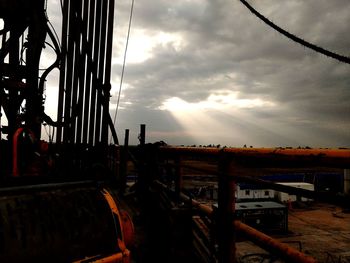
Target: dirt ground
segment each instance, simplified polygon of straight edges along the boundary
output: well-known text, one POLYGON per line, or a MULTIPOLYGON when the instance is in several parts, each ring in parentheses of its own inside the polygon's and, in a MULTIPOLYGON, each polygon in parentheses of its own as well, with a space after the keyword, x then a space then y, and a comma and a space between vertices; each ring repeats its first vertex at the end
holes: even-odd
MULTIPOLYGON (((314 204, 311 206, 302 208, 294 208, 290 210, 288 216, 289 230, 287 235, 273 236, 283 242, 285 242, 294 247, 301 250, 305 254, 313 257, 320 262, 331 263, 343 263, 350 262, 350 213, 344 213, 341 208, 330 205, 320 204, 314 204)), ((269 262, 267 261, 261 261, 261 257, 255 261, 254 256, 249 257, 248 254, 266 254, 268 253, 249 242, 237 242, 238 257, 242 259, 242 262, 269 262)))

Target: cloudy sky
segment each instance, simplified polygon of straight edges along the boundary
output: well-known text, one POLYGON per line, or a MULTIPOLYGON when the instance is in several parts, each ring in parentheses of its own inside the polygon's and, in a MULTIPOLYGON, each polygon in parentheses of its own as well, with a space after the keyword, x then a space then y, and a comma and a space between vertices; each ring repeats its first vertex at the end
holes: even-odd
MULTIPOLYGON (((120 141, 123 141, 124 129, 131 129, 131 143, 136 143, 141 122, 147 125, 147 141, 152 142, 162 140, 172 145, 215 144, 240 147, 244 145, 258 147, 290 146, 333 147, 350 147, 350 66, 319 54, 289 40, 269 27, 252 14, 237 0, 181 0, 177 1, 155 0, 135 0, 135 4, 124 78, 117 120, 117 129, 120 141)), ((350 0, 291 0, 287 1, 269 0, 248 0, 255 8, 279 26, 312 43, 346 56, 350 56, 350 0)), ((130 12, 131 0, 116 0, 112 79, 111 116, 115 112, 130 12)), ((55 8, 50 13, 56 20, 58 16, 55 8)))

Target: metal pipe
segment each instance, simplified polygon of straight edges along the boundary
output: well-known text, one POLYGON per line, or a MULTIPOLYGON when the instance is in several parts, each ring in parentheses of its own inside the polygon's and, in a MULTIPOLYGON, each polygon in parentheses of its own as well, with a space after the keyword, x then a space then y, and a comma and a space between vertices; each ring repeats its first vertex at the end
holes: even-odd
MULTIPOLYGON (((77 111, 76 126, 76 137, 75 142, 79 144, 83 142, 84 143, 87 141, 82 138, 83 121, 83 117, 85 109, 83 108, 84 102, 84 93, 86 86, 87 70, 86 56, 87 52, 87 38, 88 18, 89 12, 88 14, 89 5, 88 1, 84 1, 84 3, 78 3, 82 6, 80 8, 81 16, 81 20, 78 24, 76 29, 81 37, 81 42, 79 38, 75 46, 82 47, 76 51, 78 58, 75 60, 79 61, 77 81, 78 81, 77 86, 78 90, 77 99, 77 104, 78 106, 76 110, 77 111)), ((80 13, 77 14, 80 15, 80 13)))
POLYGON ((12 153, 13 157, 12 159, 13 165, 13 169, 12 176, 17 177, 21 174, 20 173, 18 166, 18 139, 21 134, 26 131, 28 131, 29 135, 31 136, 33 141, 35 141, 35 134, 30 130, 22 127, 17 129, 13 136, 13 148, 12 153))
POLYGON ((234 221, 234 226, 236 231, 246 236, 249 240, 254 242, 254 243, 270 252, 279 256, 283 259, 289 262, 304 263, 316 263, 317 260, 304 254, 289 246, 280 242, 249 226, 239 221, 234 221))
POLYGON ((95 6, 95 0, 91 0, 89 3, 89 14, 87 18, 88 19, 87 24, 88 24, 87 35, 87 46, 86 50, 87 54, 86 53, 87 58, 86 75, 84 106, 83 130, 83 143, 84 145, 89 142, 91 147, 92 143, 89 138, 89 134, 91 133, 90 129, 90 113, 91 107, 90 98, 92 95, 93 89, 91 88, 92 84, 92 71, 93 67, 92 64, 93 60, 92 56, 93 48, 92 49, 93 44, 94 28, 95 14, 94 10, 95 6))
POLYGON ((236 262, 235 255, 236 255, 235 236, 235 231, 234 226, 232 223, 234 217, 235 209, 235 183, 232 179, 231 181, 229 173, 230 173, 233 167, 232 159, 228 158, 225 156, 220 156, 219 166, 218 191, 218 207, 216 215, 217 215, 216 220, 218 243, 218 258, 220 263, 231 262, 236 262))
POLYGON ((221 153, 225 153, 229 156, 234 157, 237 161, 248 160, 244 158, 255 158, 256 163, 252 162, 248 163, 250 167, 257 166, 263 166, 267 164, 273 164, 278 166, 287 164, 292 165, 300 165, 303 163, 313 163, 329 167, 350 168, 350 149, 300 149, 270 148, 212 148, 190 147, 161 147, 162 152, 170 154, 180 154, 213 156, 217 156, 221 153))
POLYGON ((181 158, 180 156, 175 159, 175 189, 176 197, 179 198, 181 197, 179 196, 182 190, 183 185, 182 170, 181 162, 181 158))
MULTIPOLYGON (((105 64, 104 83, 104 87, 108 87, 108 89, 105 88, 103 96, 104 98, 102 118, 103 118, 102 123, 103 123, 102 134, 102 140, 106 140, 104 142, 106 145, 108 142, 108 128, 111 128, 111 134, 116 133, 114 125, 109 125, 110 114, 109 111, 110 92, 111 86, 110 80, 111 70, 111 59, 112 55, 113 35, 114 10, 114 0, 110 0, 108 3, 108 10, 107 14, 108 14, 106 34, 106 57, 105 64)), ((113 141, 116 143, 116 140, 113 141)), ((117 136, 112 135, 115 137, 117 136)))
MULTIPOLYGON (((199 210, 208 216, 211 216, 213 212, 213 210, 212 208, 197 201, 193 199, 181 192, 179 196, 181 201, 186 202, 191 202, 191 205, 199 210)), ((153 182, 162 188, 167 191, 172 192, 166 185, 161 182, 157 180, 153 182)))
POLYGON ((98 80, 96 88, 97 88, 97 99, 96 112, 95 123, 96 121, 95 130, 95 145, 104 141, 106 146, 108 142, 108 136, 102 139, 101 134, 104 126, 108 124, 102 122, 102 109, 104 101, 103 98, 103 88, 106 83, 104 82, 105 72, 105 52, 106 48, 107 22, 108 17, 107 12, 107 4, 108 6, 107 0, 102 0, 98 11, 100 14, 100 20, 96 21, 99 23, 97 25, 100 31, 99 40, 98 66, 97 77, 98 80))
MULTIPOLYGON (((277 183, 261 179, 257 177, 246 175, 240 175, 236 174, 230 174, 230 180, 234 180, 238 182, 243 182, 257 185, 265 187, 267 189, 272 189, 278 191, 296 195, 301 196, 320 201, 327 203, 331 203, 343 206, 349 206, 349 198, 346 196, 338 195, 333 193, 323 192, 317 192, 291 186, 279 184, 277 183)), ((214 170, 196 167, 189 165, 182 164, 181 167, 196 171, 203 173, 214 175, 218 176, 219 179, 221 175, 218 172, 214 170)))
MULTIPOLYGON (((65 83, 66 77, 64 73, 66 72, 67 68, 67 61, 66 56, 62 58, 62 59, 60 67, 59 86, 58 102, 57 119, 58 124, 62 124, 63 120, 64 107, 65 89, 65 83)), ((62 13, 63 13, 62 23, 61 46, 61 50, 62 54, 66 54, 67 50, 68 40, 67 28, 68 22, 68 6, 69 2, 68 0, 64 0, 63 3, 62 13)), ((62 125, 58 125, 56 135, 56 142, 57 144, 61 144, 62 138, 62 133, 63 129, 62 125)))
MULTIPOLYGON (((71 124, 72 118, 72 105, 71 101, 72 97, 72 92, 74 88, 73 86, 74 70, 74 54, 74 39, 75 35, 73 34, 75 25, 74 20, 74 12, 69 11, 67 24, 67 28, 69 37, 67 35, 67 47, 65 59, 66 67, 64 85, 64 119, 65 123, 63 133, 63 142, 66 143, 70 142, 71 144, 72 132, 71 124), (68 124, 65 122, 70 122, 68 124)), ((66 3, 68 4, 68 10, 73 10, 75 4, 70 0, 66 3)))
POLYGON ((243 182, 261 186, 267 189, 272 189, 278 191, 305 197, 319 201, 327 203, 339 205, 344 206, 349 206, 349 199, 348 197, 328 192, 318 192, 290 186, 281 184, 260 179, 256 177, 241 175, 232 175, 231 178, 239 182, 243 182))
POLYGON ((81 74, 82 68, 84 65, 82 61, 82 57, 80 53, 81 40, 82 24, 82 19, 81 15, 82 9, 82 4, 77 1, 73 1, 72 6, 73 10, 70 12, 74 14, 74 19, 71 23, 74 27, 74 32, 73 29, 70 33, 70 37, 74 40, 74 47, 72 51, 73 60, 74 60, 73 64, 72 77, 72 88, 71 107, 72 105, 71 114, 70 143, 80 143, 80 135, 77 134, 78 126, 78 118, 82 111, 81 105, 78 101, 78 95, 79 97, 78 90, 83 90, 82 84, 79 79, 81 74))
POLYGON ((121 193, 124 194, 127 184, 127 170, 128 156, 129 138, 129 129, 126 129, 125 131, 124 146, 122 149, 121 155, 120 172, 120 178, 121 184, 120 189, 121 187, 121 193))
POLYGON ((93 22, 94 28, 94 33, 92 41, 93 45, 93 49, 91 54, 92 58, 92 72, 91 70, 92 75, 91 98, 90 111, 89 134, 89 144, 93 145, 99 142, 99 138, 95 136, 100 134, 95 132, 98 124, 96 122, 96 113, 98 105, 97 97, 98 91, 98 86, 103 81, 98 79, 99 57, 100 44, 101 44, 100 40, 101 28, 100 30, 101 16, 101 5, 102 5, 101 1, 96 1, 95 14, 95 18, 93 22))

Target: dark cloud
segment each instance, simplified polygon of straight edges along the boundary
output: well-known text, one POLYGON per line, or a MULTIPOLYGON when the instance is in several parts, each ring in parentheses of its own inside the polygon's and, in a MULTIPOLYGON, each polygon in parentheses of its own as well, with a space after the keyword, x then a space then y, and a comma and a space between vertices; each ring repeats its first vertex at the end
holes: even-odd
MULTIPOLYGON (((135 1, 135 5, 130 44, 139 44, 140 49, 147 43, 132 43, 133 39, 141 30, 145 36, 155 37, 162 32, 180 38, 180 43, 170 41, 153 45, 146 60, 139 63, 127 61, 118 120, 119 133, 126 127, 137 130, 140 123, 147 123, 152 136, 160 135, 159 140, 167 140, 173 144, 212 143, 239 146, 252 143, 256 146, 297 146, 301 145, 320 146, 350 146, 350 65, 344 64, 305 48, 291 41, 270 28, 252 14, 237 0, 203 0, 183 1, 150 0, 146 1, 135 1), (167 99, 177 97, 189 103, 196 103, 208 100, 212 94, 224 91, 236 92, 237 99, 258 99, 269 102, 269 106, 243 107, 222 107, 222 109, 207 109, 202 113, 217 124, 216 131, 212 129, 212 123, 201 122, 203 133, 190 137, 189 126, 183 126, 182 120, 167 111, 159 109, 167 99)), ((349 55, 350 39, 348 27, 350 23, 350 2, 346 0, 312 0, 308 1, 296 0, 284 1, 268 0, 264 1, 250 0, 249 3, 279 26, 304 39, 325 48, 344 55, 349 55)), ((130 1, 123 0, 116 3, 114 57, 123 57, 130 7, 130 1)), ((121 66, 119 61, 113 65, 114 92, 119 88, 121 66)), ((112 99, 112 111, 117 99, 116 91, 112 99)))

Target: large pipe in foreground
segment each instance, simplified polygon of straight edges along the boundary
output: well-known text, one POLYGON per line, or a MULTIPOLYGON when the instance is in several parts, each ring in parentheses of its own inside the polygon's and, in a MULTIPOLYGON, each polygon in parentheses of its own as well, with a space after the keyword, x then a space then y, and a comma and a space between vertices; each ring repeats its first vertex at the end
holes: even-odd
POLYGON ((234 226, 236 231, 246 236, 249 240, 253 242, 262 248, 275 254, 289 262, 304 263, 316 263, 317 260, 304 254, 289 246, 280 242, 245 224, 239 221, 234 221, 234 226))

